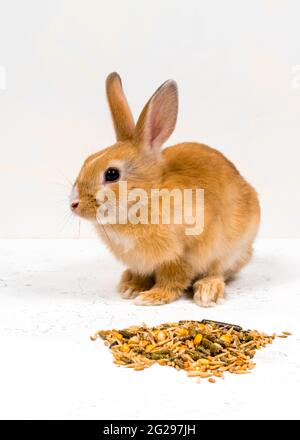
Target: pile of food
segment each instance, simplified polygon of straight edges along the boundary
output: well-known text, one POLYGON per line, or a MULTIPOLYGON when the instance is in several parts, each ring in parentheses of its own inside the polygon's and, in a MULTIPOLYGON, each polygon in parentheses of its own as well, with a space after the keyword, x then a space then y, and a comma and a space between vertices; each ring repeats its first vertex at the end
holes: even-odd
MULTIPOLYGON (((253 359, 256 351, 272 343, 276 335, 269 336, 254 330, 244 330, 239 326, 212 321, 203 320, 201 321, 180 321, 176 323, 166 323, 156 327, 138 326, 132 326, 123 330, 107 330, 99 331, 90 339, 95 340, 100 336, 112 351, 116 364, 137 370, 142 370, 151 366, 155 363, 187 371, 189 376, 205 378, 214 383, 214 377, 222 378, 225 371, 236 374, 248 374, 255 366, 253 359)), ((279 337, 288 337, 290 333, 284 332, 279 337)))

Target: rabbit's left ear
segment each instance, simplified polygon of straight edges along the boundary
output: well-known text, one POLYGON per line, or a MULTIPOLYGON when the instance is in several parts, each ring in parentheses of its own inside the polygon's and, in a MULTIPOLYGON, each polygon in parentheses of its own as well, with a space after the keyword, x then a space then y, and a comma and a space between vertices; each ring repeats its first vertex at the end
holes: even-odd
POLYGON ((134 137, 134 142, 146 152, 158 152, 162 145, 170 136, 175 128, 178 111, 178 99, 177 86, 176 81, 168 80, 158 89, 150 99, 144 108, 137 122, 134 137))

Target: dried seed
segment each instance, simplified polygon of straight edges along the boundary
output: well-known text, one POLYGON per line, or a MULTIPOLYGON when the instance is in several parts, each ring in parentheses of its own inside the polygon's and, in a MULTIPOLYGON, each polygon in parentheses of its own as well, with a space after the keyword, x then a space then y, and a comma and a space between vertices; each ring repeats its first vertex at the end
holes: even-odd
POLYGON ((145 350, 147 353, 154 349, 155 347, 156 346, 152 344, 148 344, 145 349, 145 350))
POLYGON ((129 353, 130 352, 130 348, 128 344, 124 343, 126 344, 121 345, 120 350, 125 353, 129 353))
POLYGON ((157 341, 160 342, 164 341, 166 339, 166 335, 164 331, 159 331, 156 337, 157 341))
POLYGON ((135 334, 127 330, 120 330, 119 333, 121 336, 126 338, 129 339, 134 336, 135 336, 135 334))
POLYGON ((210 373, 206 373, 199 371, 195 370, 193 371, 189 371, 188 374, 189 377, 198 377, 196 376, 203 378, 208 378, 212 377, 212 374, 210 373))
POLYGON ((228 334, 224 334, 226 335, 222 335, 220 338, 220 340, 221 340, 227 344, 230 345, 230 344, 232 340, 232 335, 228 334))
POLYGON ((199 333, 195 336, 194 341, 194 343, 197 347, 200 343, 201 345, 201 343, 203 339, 203 335, 199 333))
POLYGON ((121 333, 117 332, 116 331, 113 335, 115 338, 121 341, 123 339, 123 335, 121 333))
POLYGON ((109 347, 110 349, 115 346, 120 344, 119 343, 118 341, 115 341, 111 343, 109 347))
POLYGON ((178 334, 180 336, 188 336, 189 334, 188 330, 185 328, 179 328, 177 329, 176 330, 176 334, 178 334))
POLYGON ((199 359, 198 363, 202 364, 203 365, 209 365, 210 364, 209 360, 205 359, 199 359))

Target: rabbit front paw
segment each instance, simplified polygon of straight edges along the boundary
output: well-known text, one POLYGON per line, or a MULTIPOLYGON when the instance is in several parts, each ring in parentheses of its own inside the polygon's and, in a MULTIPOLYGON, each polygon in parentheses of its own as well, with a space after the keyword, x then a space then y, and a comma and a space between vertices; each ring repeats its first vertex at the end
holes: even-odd
POLYGON ((137 305, 151 306, 152 305, 161 305, 166 304, 172 302, 178 298, 180 296, 178 292, 174 290, 165 290, 161 288, 155 287, 151 289, 146 291, 141 292, 136 298, 134 302, 137 305))
POLYGON ((132 270, 127 269, 122 274, 120 282, 118 286, 118 290, 121 296, 125 299, 129 299, 134 298, 142 292, 149 289, 153 286, 154 282, 151 276, 143 276, 132 273, 132 270))
POLYGON ((224 295, 225 284, 222 277, 213 276, 210 276, 200 279, 194 283, 193 287, 194 293, 194 300, 199 306, 206 307, 212 307, 221 301, 224 295))

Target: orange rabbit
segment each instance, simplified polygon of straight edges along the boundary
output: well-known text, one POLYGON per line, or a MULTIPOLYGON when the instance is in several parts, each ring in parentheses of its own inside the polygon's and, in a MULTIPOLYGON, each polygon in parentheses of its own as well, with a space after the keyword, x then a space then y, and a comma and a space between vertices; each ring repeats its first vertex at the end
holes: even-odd
MULTIPOLYGON (((99 235, 116 257, 127 266, 119 284, 119 291, 124 298, 135 298, 135 303, 141 305, 158 305, 168 303, 180 297, 186 289, 193 288, 195 303, 204 306, 214 306, 224 295, 225 282, 241 269, 251 259, 253 242, 257 233, 260 219, 260 209, 256 192, 243 178, 233 164, 218 151, 205 145, 197 143, 183 143, 161 150, 162 146, 172 133, 176 123, 178 104, 177 86, 174 81, 167 81, 155 92, 144 108, 136 124, 125 97, 119 75, 113 72, 106 80, 107 95, 117 139, 115 144, 87 158, 74 184, 70 203, 73 212, 93 222, 99 235), (97 219, 97 211, 101 205, 97 196, 98 191, 113 191, 118 201, 120 194, 120 182, 126 182, 129 190, 140 188, 150 195, 150 190, 198 188, 204 190, 204 220, 202 234, 186 235, 186 223, 178 224, 173 221, 169 224, 155 223, 110 222, 101 224, 97 219)), ((179 207, 173 202, 172 213, 179 207)))

